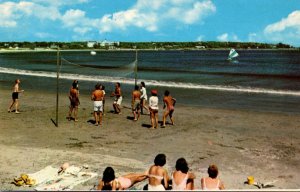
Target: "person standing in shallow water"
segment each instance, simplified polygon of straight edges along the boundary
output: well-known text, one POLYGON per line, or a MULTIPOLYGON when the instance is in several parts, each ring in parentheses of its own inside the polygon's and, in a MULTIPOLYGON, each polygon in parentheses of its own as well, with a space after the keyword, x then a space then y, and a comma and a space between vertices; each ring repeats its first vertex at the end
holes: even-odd
POLYGON ((15 83, 13 87, 12 100, 12 101, 8 109, 8 112, 11 112, 11 108, 15 105, 15 113, 18 114, 20 113, 18 109, 19 105, 19 97, 18 99, 19 93, 24 92, 24 90, 19 90, 20 87, 19 86, 21 82, 18 78, 17 80, 16 78, 15 83))
POLYGON ((169 115, 171 122, 171 124, 174 125, 174 120, 173 116, 175 103, 176 103, 176 99, 171 96, 169 91, 167 89, 164 94, 163 103, 164 101, 164 107, 162 108, 166 109, 165 108, 167 109, 164 111, 163 118, 163 123, 161 127, 164 128, 165 128, 166 124, 166 119, 169 115))
POLYGON ((72 113, 74 113, 74 121, 77 122, 78 120, 77 116, 78 114, 78 107, 80 103, 79 99, 79 95, 77 87, 78 84, 74 81, 72 84, 72 86, 69 93, 70 107, 68 118, 69 122, 72 118, 72 113))
POLYGON ((113 103, 114 112, 117 114, 121 114, 121 109, 122 97, 121 86, 119 82, 118 81, 115 85, 115 91, 110 95, 113 97, 115 97, 115 101, 113 103))

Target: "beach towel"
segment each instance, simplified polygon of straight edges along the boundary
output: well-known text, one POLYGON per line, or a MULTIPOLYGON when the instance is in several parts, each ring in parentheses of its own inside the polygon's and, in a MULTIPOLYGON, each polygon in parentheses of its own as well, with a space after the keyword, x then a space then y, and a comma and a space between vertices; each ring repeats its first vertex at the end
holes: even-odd
POLYGON ((42 191, 46 191, 50 190, 54 191, 69 190, 73 189, 76 185, 80 184, 89 180, 97 176, 98 174, 96 173, 83 171, 84 167, 78 167, 72 166, 68 167, 65 171, 60 174, 58 174, 59 169, 57 168, 53 168, 52 166, 48 166, 43 169, 37 172, 32 174, 28 174, 30 177, 36 180, 35 190, 42 191))

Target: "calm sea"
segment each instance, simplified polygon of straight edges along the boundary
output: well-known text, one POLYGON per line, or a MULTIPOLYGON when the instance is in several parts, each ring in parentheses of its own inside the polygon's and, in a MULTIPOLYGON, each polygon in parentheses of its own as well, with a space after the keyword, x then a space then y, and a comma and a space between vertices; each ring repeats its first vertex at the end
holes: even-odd
MULTIPOLYGON (((180 104, 218 108, 223 108, 295 113, 300 113, 300 51, 244 50, 237 50, 240 56, 237 61, 227 61, 228 50, 204 50, 202 51, 137 51, 137 65, 138 69, 137 76, 138 82, 145 81, 148 91, 153 88, 158 89, 161 96, 167 88, 180 104)), ((91 55, 89 51, 61 51, 60 82, 59 87, 61 93, 67 93, 73 79, 79 79, 81 94, 90 94, 97 82, 104 84, 108 93, 114 90, 114 82, 120 82, 126 99, 130 100, 130 93, 133 88, 135 75, 134 71, 136 55, 136 51, 105 51, 99 52, 95 55, 91 55)), ((14 79, 18 78, 22 79, 22 88, 29 90, 36 90, 56 92, 57 52, 19 52, 17 53, 0 53, 0 86, 4 88, 11 88, 14 79)))

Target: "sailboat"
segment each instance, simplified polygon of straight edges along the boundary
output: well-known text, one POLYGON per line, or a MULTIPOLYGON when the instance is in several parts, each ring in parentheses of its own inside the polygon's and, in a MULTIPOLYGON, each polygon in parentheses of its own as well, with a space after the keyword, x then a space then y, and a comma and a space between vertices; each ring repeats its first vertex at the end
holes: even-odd
POLYGON ((96 55, 96 52, 95 51, 91 51, 90 54, 92 55, 96 55))
POLYGON ((231 49, 228 56, 228 60, 232 60, 236 59, 239 55, 236 51, 235 49, 231 49))

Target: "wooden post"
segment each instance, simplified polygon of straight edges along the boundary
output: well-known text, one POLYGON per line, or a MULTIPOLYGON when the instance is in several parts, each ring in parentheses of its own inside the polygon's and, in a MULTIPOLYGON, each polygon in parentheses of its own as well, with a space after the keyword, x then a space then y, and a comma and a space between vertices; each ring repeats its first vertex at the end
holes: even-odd
POLYGON ((60 57, 60 51, 58 46, 57 51, 57 86, 56 101, 56 127, 58 127, 58 114, 59 98, 59 76, 60 62, 61 62, 60 57))
POLYGON ((136 53, 135 66, 135 85, 137 85, 137 70, 138 70, 137 66, 138 62, 137 58, 138 56, 137 50, 136 48, 136 53))

